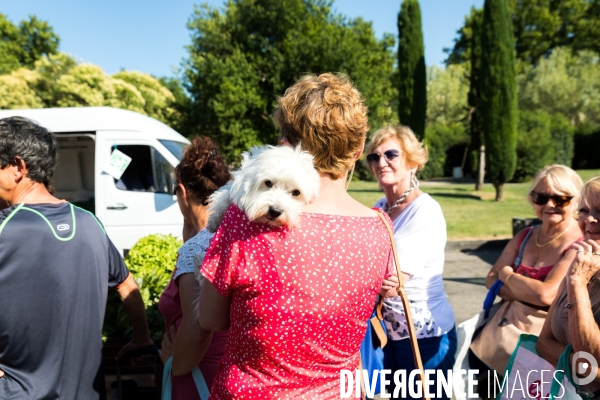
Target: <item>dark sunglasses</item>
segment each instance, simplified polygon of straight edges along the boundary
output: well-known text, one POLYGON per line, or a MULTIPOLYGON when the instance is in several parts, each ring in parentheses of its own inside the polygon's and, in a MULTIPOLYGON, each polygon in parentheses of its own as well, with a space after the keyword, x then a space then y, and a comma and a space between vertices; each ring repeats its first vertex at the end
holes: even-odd
POLYGON ((533 190, 530 194, 532 202, 537 205, 543 206, 547 204, 549 200, 552 200, 554 204, 558 207, 563 207, 567 206, 574 197, 575 196, 559 195, 550 195, 541 193, 533 192, 533 190))
MULTIPOLYGON (((387 162, 389 162, 395 159, 399 156, 399 151, 394 149, 384 151, 383 156, 387 162)), ((373 162, 377 163, 379 162, 381 157, 378 153, 372 153, 368 155, 367 154, 366 159, 368 163, 373 163, 373 162)))

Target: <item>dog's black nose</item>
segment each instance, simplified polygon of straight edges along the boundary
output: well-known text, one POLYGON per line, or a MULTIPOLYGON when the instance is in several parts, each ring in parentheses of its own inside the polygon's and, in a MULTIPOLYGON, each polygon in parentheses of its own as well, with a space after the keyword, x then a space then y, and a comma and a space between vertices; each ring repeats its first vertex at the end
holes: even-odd
POLYGON ((278 218, 281 214, 281 211, 278 210, 272 207, 269 207, 267 214, 269 218, 270 219, 274 219, 278 218))

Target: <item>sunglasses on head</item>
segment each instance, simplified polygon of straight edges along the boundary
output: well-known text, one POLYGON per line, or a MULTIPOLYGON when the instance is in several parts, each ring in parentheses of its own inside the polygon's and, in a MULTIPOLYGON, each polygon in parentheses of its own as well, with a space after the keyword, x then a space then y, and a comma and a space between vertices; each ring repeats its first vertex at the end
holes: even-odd
POLYGON ((567 206, 574 197, 575 196, 559 195, 550 195, 536 192, 532 191, 530 194, 533 203, 537 205, 546 205, 550 199, 558 207, 563 207, 567 206))
MULTIPOLYGON (((383 153, 383 157, 389 162, 395 159, 399 156, 399 151, 395 149, 390 149, 392 150, 388 150, 383 153)), ((380 161, 381 155, 376 153, 372 153, 368 155, 367 154, 366 159, 368 163, 373 163, 373 162, 377 163, 380 161)))

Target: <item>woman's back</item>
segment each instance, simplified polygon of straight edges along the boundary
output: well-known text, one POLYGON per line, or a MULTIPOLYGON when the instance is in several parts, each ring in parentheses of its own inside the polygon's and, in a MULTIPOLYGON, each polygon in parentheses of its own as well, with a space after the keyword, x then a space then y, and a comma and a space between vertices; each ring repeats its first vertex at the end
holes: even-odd
POLYGON ((355 370, 358 365, 358 351, 374 299, 379 290, 383 276, 390 276, 393 266, 389 236, 380 218, 303 213, 300 226, 292 231, 249 222, 245 214, 233 205, 228 211, 206 256, 202 271, 222 295, 232 294, 230 340, 212 394, 217 398, 293 398, 299 396, 310 398, 330 398, 340 396, 339 375, 342 369, 355 370))

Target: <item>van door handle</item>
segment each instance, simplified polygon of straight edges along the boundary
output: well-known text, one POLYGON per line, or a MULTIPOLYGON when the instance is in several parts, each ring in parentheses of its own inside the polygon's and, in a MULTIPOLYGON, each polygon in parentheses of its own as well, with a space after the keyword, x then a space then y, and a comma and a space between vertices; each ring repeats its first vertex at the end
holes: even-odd
POLYGON ((124 210, 128 208, 127 206, 121 203, 119 203, 119 204, 111 206, 107 206, 107 209, 110 210, 124 210))

